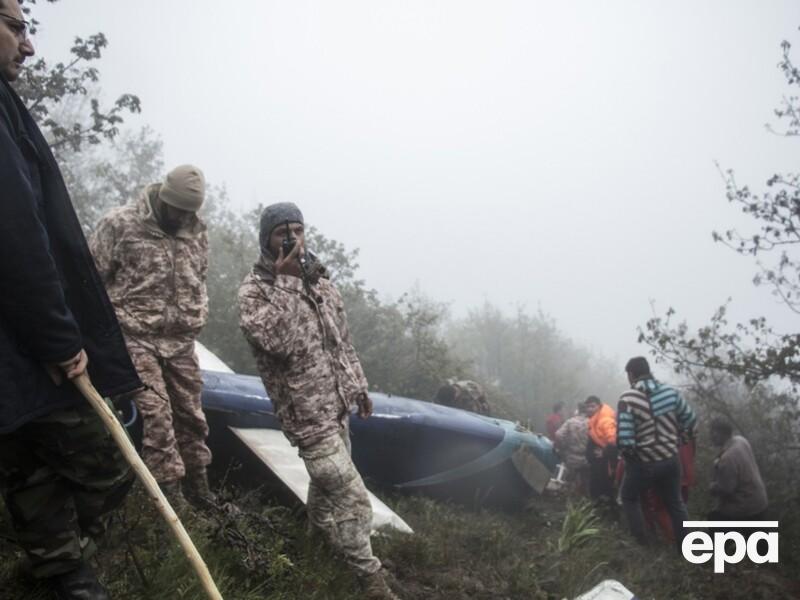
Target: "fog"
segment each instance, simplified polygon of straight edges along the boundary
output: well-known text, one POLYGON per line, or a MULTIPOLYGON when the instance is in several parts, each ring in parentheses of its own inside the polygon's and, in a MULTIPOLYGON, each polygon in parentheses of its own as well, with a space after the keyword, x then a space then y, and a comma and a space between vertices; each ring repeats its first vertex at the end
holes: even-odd
POLYGON ((183 0, 126 2, 83 0, 35 7, 43 26, 34 40, 41 55, 66 58, 72 36, 104 31, 111 43, 99 66, 106 100, 129 91, 142 98, 143 114, 125 121, 131 126, 149 125, 163 137, 168 166, 190 161, 202 167, 211 183, 226 185, 234 208, 247 209, 276 201, 294 201, 324 234, 360 251, 361 276, 382 294, 394 297, 416 285, 432 298, 448 303, 456 317, 487 300, 511 311, 518 306, 545 310, 573 338, 619 360, 644 350, 636 344, 636 330, 652 313, 651 300, 662 314, 670 305, 699 327, 719 304, 733 296, 734 316, 769 315, 776 326, 789 328, 789 315, 766 290, 751 286, 755 263, 711 241, 711 231, 748 224, 725 199, 724 184, 715 163, 736 170, 738 180, 758 190, 772 173, 796 167, 797 143, 764 130, 787 87, 778 67, 781 39, 799 40, 800 6, 797 2, 653 2, 259 1, 228 3, 183 0))

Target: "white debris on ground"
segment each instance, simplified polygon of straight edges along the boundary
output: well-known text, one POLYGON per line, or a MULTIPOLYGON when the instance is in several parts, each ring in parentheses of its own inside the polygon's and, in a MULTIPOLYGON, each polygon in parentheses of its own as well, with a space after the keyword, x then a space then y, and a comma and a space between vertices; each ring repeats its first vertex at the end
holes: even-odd
POLYGON ((637 600, 636 596, 622 584, 615 580, 605 580, 587 592, 574 599, 576 600, 637 600))

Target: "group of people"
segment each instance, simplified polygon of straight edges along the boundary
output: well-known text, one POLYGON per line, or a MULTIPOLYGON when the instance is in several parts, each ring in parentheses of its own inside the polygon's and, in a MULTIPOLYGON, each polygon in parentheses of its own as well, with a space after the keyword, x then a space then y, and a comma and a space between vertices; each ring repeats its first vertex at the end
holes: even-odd
MULTIPOLYGON (((105 599, 110 597, 87 562, 107 524, 107 514, 121 503, 132 485, 132 473, 102 423, 69 380, 88 375, 103 397, 130 396, 143 420, 142 458, 172 504, 180 510, 190 503, 201 508, 215 504, 206 471, 213 457, 205 441, 209 430, 200 403, 202 380, 193 344, 208 319, 207 275, 209 250, 205 224, 198 212, 205 199, 205 180, 199 167, 181 165, 102 218, 87 243, 57 164, 37 124, 11 86, 34 51, 18 0, 0 0, 0 280, 0 490, 33 575, 47 582, 60 599, 105 599)), ((394 599, 391 580, 370 546, 372 510, 363 480, 351 460, 348 421, 352 408, 364 419, 372 413, 367 381, 350 338, 342 298, 317 256, 305 248, 305 218, 295 204, 281 203, 268 206, 261 215, 258 260, 239 289, 240 324, 287 439, 297 447, 310 476, 307 510, 311 527, 326 538, 357 575, 365 598, 394 599)), ((681 540, 686 497, 681 495, 681 452, 694 431, 695 413, 676 390, 655 380, 644 357, 632 359, 626 367, 631 387, 621 398, 616 411, 592 395, 578 407, 577 414, 560 424, 560 404, 547 427, 579 489, 612 506, 616 476, 621 468, 620 498, 634 537, 646 541, 641 498, 652 493, 669 516, 675 540, 681 540)), ((710 490, 719 500, 714 515, 721 519, 758 518, 766 509, 767 497, 750 446, 724 420, 712 422, 712 440, 721 447, 710 490)), ((485 395, 468 382, 450 381, 438 400, 488 414, 485 395)))
MULTIPOLYGON (((181 165, 102 218, 87 243, 57 164, 41 131, 11 85, 34 52, 18 0, 0 0, 0 286, 0 490, 11 518, 17 543, 25 552, 32 574, 46 582, 61 599, 102 600, 110 597, 88 563, 107 524, 108 514, 122 503, 133 481, 132 473, 103 424, 70 380, 88 375, 102 396, 131 398, 143 422, 142 458, 169 500, 181 512, 191 504, 202 509, 215 505, 206 470, 213 457, 206 443, 208 427, 200 402, 202 379, 193 344, 208 319, 207 275, 209 250, 205 224, 198 213, 205 199, 205 180, 199 167, 181 165)), ((371 549, 372 511, 366 488, 351 459, 348 420, 352 407, 364 419, 373 412, 366 379, 352 344, 341 296, 316 256, 304 247, 304 216, 295 204, 283 203, 267 206, 261 218, 259 258, 239 290, 240 323, 287 439, 297 447, 311 478, 306 511, 312 528, 327 539, 356 574, 365 598, 395 600, 388 574, 371 549)))
MULTIPOLYGON (((547 431, 566 469, 572 492, 590 497, 600 509, 614 516, 620 503, 633 538, 646 545, 652 537, 648 530, 660 529, 665 539, 680 545, 685 534, 683 524, 688 518, 686 503, 695 480, 694 466, 696 417, 692 408, 677 390, 656 380, 645 357, 635 357, 628 361, 625 371, 631 387, 620 396, 616 411, 595 396, 590 396, 576 407, 575 414, 563 420, 563 402, 556 403, 547 421, 547 431)), ((732 424, 722 416, 710 422, 710 440, 719 449, 710 478, 709 490, 714 499, 714 507, 707 517, 711 521, 764 520, 768 505, 766 490, 750 444, 745 438, 734 434, 732 424)))

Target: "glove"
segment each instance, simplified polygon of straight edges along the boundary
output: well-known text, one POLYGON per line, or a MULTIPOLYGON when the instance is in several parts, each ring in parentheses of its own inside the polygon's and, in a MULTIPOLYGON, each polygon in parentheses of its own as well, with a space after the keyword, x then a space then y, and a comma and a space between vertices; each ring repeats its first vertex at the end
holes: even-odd
POLYGON ((372 415, 373 409, 373 404, 367 392, 362 392, 356 397, 355 401, 358 408, 358 416, 363 419, 367 418, 372 415))

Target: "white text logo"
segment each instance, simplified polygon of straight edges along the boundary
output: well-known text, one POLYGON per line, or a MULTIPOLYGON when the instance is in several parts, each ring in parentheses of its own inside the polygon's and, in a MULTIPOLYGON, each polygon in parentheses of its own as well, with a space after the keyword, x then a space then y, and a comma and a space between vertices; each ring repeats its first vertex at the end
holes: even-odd
POLYGON ((682 552, 685 559, 693 564, 703 564, 714 558, 714 573, 724 573, 725 563, 736 564, 742 561, 745 556, 755 564, 778 563, 778 521, 683 521, 684 528, 732 529, 736 530, 747 529, 755 530, 746 537, 738 531, 713 531, 713 536, 705 531, 692 531, 685 536, 682 545, 682 552), (733 552, 728 555, 729 540, 733 542, 733 552), (758 544, 763 541, 767 544, 758 544), (764 531, 773 529, 776 531, 764 531), (762 554, 764 547, 766 551, 762 554))

